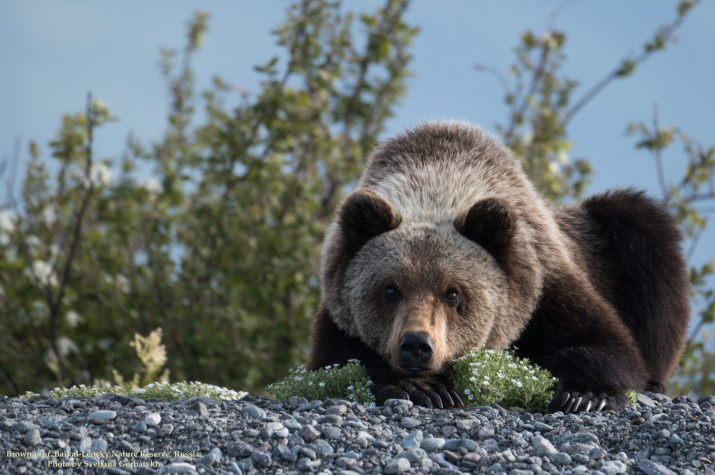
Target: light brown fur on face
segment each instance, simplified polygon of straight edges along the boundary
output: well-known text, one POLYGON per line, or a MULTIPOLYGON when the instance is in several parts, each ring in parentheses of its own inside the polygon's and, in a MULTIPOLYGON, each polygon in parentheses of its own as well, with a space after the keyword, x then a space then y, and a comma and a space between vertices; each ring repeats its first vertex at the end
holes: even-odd
MULTIPOLYGON (((486 345, 499 321, 510 318, 505 312, 506 277, 494 259, 478 246, 453 231, 451 225, 435 226, 423 224, 399 228, 374 238, 361 249, 347 267, 344 281, 350 283, 341 289, 340 300, 347 303, 343 312, 354 325, 357 336, 379 352, 397 370, 398 349, 400 338, 409 331, 425 331, 435 341, 435 353, 428 372, 439 372, 443 366, 472 348, 486 345), (444 295, 451 287, 459 290, 460 302, 456 308, 445 302, 444 295), (400 300, 390 302, 384 296, 384 288, 392 284, 401 292, 400 300)), ((511 331, 519 331, 514 325, 511 331)))

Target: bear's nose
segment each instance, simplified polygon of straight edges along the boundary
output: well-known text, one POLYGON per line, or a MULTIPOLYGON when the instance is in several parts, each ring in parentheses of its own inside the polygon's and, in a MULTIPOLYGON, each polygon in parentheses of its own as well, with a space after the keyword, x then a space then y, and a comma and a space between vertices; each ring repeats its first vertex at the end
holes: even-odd
POLYGON ((434 352, 434 343, 430 336, 424 332, 409 332, 404 334, 400 342, 399 351, 404 366, 420 368, 431 359, 434 352))

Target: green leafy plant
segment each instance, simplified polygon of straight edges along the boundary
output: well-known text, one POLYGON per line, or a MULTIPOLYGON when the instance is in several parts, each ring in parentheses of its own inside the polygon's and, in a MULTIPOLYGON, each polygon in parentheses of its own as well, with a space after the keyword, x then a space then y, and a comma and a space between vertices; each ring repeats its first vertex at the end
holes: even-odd
POLYGON ((479 405, 484 406, 494 403, 507 407, 520 407, 529 408, 539 411, 545 411, 553 396, 552 386, 556 380, 549 371, 532 364, 526 359, 518 358, 511 349, 498 352, 491 350, 472 350, 456 361, 450 374, 450 380, 467 405, 479 405))
MULTIPOLYGON (((79 397, 96 397, 110 393, 120 395, 134 395, 141 399, 155 399, 178 400, 188 399, 198 396, 204 396, 216 400, 237 400, 249 394, 243 391, 236 391, 225 388, 198 382, 180 382, 176 383, 160 382, 150 384, 143 388, 136 388, 128 390, 123 387, 109 384, 99 384, 90 386, 80 385, 69 388, 56 388, 48 392, 47 396, 57 399, 79 397)), ((31 392, 26 392, 21 399, 28 399, 38 394, 31 392)))
POLYGON ((281 382, 271 384, 266 387, 267 391, 279 399, 287 399, 293 396, 300 396, 312 400, 321 400, 331 397, 343 398, 366 405, 374 405, 375 400, 369 389, 372 383, 364 367, 356 360, 352 360, 342 367, 330 366, 314 371, 307 371, 303 366, 290 370, 291 374, 281 382))

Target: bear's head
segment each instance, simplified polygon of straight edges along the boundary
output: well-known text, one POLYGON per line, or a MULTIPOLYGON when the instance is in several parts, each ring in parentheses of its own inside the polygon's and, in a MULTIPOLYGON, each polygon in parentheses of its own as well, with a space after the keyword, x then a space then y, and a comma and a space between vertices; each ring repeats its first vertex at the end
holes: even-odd
POLYGON ((519 230, 517 214, 506 201, 498 198, 481 199, 459 214, 456 219, 438 223, 405 222, 395 206, 369 188, 361 187, 351 193, 343 203, 326 239, 323 258, 323 298, 334 321, 345 332, 360 339, 386 360, 397 374, 425 376, 441 372, 452 361, 473 348, 501 348, 517 338, 529 316, 510 316, 510 277, 515 261, 512 251, 519 230))

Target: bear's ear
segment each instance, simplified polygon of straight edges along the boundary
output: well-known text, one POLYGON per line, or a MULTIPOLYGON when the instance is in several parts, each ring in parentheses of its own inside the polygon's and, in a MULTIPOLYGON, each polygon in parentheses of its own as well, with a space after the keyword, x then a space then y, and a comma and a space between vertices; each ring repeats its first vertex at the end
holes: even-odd
POLYGON ((357 252, 370 238, 391 230, 397 228, 401 221, 401 217, 395 208, 388 202, 379 196, 373 191, 367 188, 361 187, 353 191, 346 199, 342 205, 339 212, 340 227, 343 233, 351 253, 357 252))
POLYGON ((488 198, 477 202, 464 214, 456 219, 454 223, 456 230, 469 239, 481 246, 494 257, 500 264, 504 265, 515 230, 516 218, 515 213, 505 200, 497 198, 488 198))

